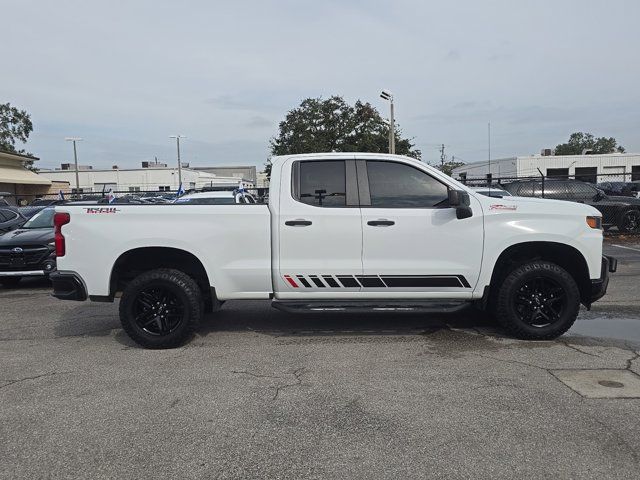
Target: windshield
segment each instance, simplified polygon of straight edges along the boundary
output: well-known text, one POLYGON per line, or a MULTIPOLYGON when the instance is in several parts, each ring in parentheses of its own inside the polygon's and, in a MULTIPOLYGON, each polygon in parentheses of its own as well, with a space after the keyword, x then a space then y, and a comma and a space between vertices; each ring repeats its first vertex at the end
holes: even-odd
POLYGON ((45 228, 49 228, 53 227, 53 218, 55 211, 53 208, 48 208, 39 212, 29 219, 21 228, 28 229, 45 228))

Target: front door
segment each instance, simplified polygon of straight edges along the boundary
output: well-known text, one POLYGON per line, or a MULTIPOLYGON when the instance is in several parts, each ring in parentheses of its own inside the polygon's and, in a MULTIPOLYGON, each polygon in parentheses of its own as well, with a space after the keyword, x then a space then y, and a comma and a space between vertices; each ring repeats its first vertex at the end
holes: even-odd
POLYGON ((483 249, 483 221, 479 202, 472 197, 473 217, 457 220, 455 209, 448 206, 448 185, 426 171, 409 162, 381 160, 358 160, 357 164, 361 201, 363 237, 363 295, 368 292, 373 297, 400 298, 424 298, 445 296, 452 298, 469 298, 479 276, 483 249))
POLYGON ((276 216, 278 235, 278 275, 274 277, 274 285, 278 298, 354 298, 361 289, 356 277, 362 274, 362 234, 361 217, 358 199, 355 160, 351 159, 327 160, 299 160, 283 164, 282 192, 288 191, 291 184, 292 195, 281 195, 279 211, 276 216))

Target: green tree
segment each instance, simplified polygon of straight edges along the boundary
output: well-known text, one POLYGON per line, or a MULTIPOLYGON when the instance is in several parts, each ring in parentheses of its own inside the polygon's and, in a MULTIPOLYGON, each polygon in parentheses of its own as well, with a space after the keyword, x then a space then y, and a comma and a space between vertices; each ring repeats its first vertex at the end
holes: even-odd
MULTIPOLYGON (((26 155, 32 155, 23 149, 17 150, 15 146, 16 142, 26 143, 30 134, 33 130, 33 125, 31 121, 30 116, 25 110, 19 110, 8 103, 4 104, 0 104, 0 150, 8 152, 26 155)), ((32 161, 24 161, 26 168, 34 169, 32 161)))
MULTIPOLYGON (((358 101, 351 107, 341 96, 333 96, 327 99, 317 98, 308 98, 302 101, 300 105, 287 113, 284 120, 279 124, 279 134, 269 142, 272 155, 280 155, 325 152, 367 152, 384 153, 388 152, 389 127, 378 111, 371 104, 358 101)), ((403 138, 400 129, 395 128, 396 154, 407 155, 417 159, 421 159, 421 150, 415 149, 411 139, 403 138)))
POLYGON ((433 166, 447 175, 451 176, 454 169, 465 165, 465 163, 463 162, 456 161, 452 159, 433 166))
POLYGON ((602 137, 596 138, 590 133, 577 132, 571 134, 567 142, 556 146, 555 151, 555 155, 580 155, 586 148, 596 154, 604 154, 617 152, 621 153, 625 153, 625 148, 617 143, 616 139, 612 137, 602 137))

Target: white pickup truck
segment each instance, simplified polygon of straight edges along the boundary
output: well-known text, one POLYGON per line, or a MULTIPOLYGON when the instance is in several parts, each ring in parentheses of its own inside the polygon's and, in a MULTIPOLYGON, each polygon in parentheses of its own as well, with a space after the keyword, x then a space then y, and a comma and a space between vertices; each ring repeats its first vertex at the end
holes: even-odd
POLYGON ((55 296, 61 299, 107 301, 120 297, 120 317, 124 329, 139 345, 159 349, 178 345, 190 338, 204 313, 217 310, 226 299, 271 299, 274 307, 288 311, 452 311, 470 304, 489 310, 512 335, 526 339, 550 339, 565 333, 575 321, 581 303, 587 307, 604 295, 617 260, 602 255, 601 213, 587 205, 560 201, 514 197, 494 198, 483 196, 428 165, 407 157, 381 154, 335 153, 273 157, 269 204, 201 205, 57 205, 55 219, 58 273, 51 275, 55 296))

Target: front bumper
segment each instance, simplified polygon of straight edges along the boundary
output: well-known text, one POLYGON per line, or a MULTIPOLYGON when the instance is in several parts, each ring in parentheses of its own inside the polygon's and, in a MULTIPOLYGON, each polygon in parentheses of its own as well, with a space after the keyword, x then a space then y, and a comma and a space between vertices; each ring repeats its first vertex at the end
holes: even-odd
POLYGON ((56 272, 49 275, 53 286, 53 296, 59 299, 70 300, 83 301, 87 299, 87 293, 84 285, 80 278, 75 273, 65 273, 56 272))
POLYGON ((604 255, 602 258, 601 274, 600 278, 591 281, 591 294, 588 307, 594 302, 603 297, 606 293, 609 282, 609 273, 614 273, 617 269, 617 259, 613 257, 604 255))

